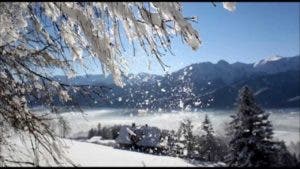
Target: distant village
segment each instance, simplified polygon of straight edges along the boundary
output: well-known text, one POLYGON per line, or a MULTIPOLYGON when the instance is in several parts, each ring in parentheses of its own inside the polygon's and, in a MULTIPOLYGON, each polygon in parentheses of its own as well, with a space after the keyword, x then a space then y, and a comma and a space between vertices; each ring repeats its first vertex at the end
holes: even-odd
POLYGON ((207 134, 203 135, 195 135, 192 133, 193 127, 192 123, 190 119, 183 119, 180 123, 178 131, 161 129, 147 124, 137 125, 134 122, 130 125, 125 125, 103 126, 99 123, 96 127, 89 130, 86 138, 76 138, 83 141, 109 146, 120 149, 124 149, 132 151, 177 157, 205 161, 215 162, 224 161, 226 156, 229 152, 229 148, 226 142, 228 138, 224 138, 215 135, 210 121, 207 115, 201 129, 207 134))
MULTIPOLYGON (((228 143, 231 138, 232 129, 228 125, 226 129, 227 136, 220 136, 216 135, 210 120, 206 114, 204 121, 202 122, 201 129, 203 134, 193 134, 193 125, 190 119, 184 119, 180 122, 180 126, 177 131, 161 129, 147 124, 137 125, 133 123, 130 125, 123 125, 103 126, 103 128, 99 122, 96 128, 91 128, 88 132, 86 137, 76 138, 75 139, 87 142, 109 146, 119 149, 124 149, 130 151, 134 151, 153 154, 170 156, 183 158, 188 160, 192 160, 210 162, 222 162, 227 163, 228 155, 230 152, 230 147, 228 143)), ((291 154, 285 149, 279 147, 284 146, 283 143, 278 143, 277 147, 281 149, 280 156, 280 163, 290 163, 290 165, 297 165, 297 157, 291 154)))
POLYGON ((84 141, 110 146, 117 148, 147 153, 171 156, 183 158, 190 160, 196 160, 208 162, 223 162, 229 164, 229 166, 255 166, 278 167, 285 166, 294 167, 300 164, 300 155, 289 151, 284 141, 273 140, 273 128, 270 120, 268 120, 270 114, 265 112, 256 104, 251 90, 246 86, 240 90, 239 97, 239 105, 237 113, 231 116, 233 119, 225 128, 226 135, 222 136, 216 135, 212 124, 207 114, 206 114, 201 126, 202 133, 193 133, 193 125, 191 119, 183 119, 180 123, 178 130, 164 130, 145 124, 137 126, 134 122, 130 125, 122 125, 106 126, 102 127, 100 123, 96 127, 89 130, 86 138, 80 138, 84 141), (240 158, 246 156, 248 158, 240 158))
POLYGON ((86 140, 90 142, 98 144, 102 144, 112 146, 116 148, 132 150, 133 151, 140 151, 149 153, 166 154, 167 148, 167 142, 170 137, 170 131, 166 130, 162 130, 156 127, 148 126, 148 124, 140 125, 136 125, 136 123, 132 123, 131 125, 116 125, 109 127, 106 126, 102 128, 100 122, 97 127, 89 130, 86 138, 81 138, 82 140, 86 140))

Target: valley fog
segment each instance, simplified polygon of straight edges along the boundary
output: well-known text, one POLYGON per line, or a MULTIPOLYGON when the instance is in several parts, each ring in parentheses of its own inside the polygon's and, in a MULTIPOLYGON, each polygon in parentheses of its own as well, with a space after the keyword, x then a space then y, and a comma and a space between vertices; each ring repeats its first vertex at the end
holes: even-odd
MULTIPOLYGON (((206 113, 212 122, 215 131, 217 135, 225 135, 226 122, 227 123, 231 121, 230 115, 234 114, 235 110, 227 110, 223 111, 219 110, 214 110, 186 111, 150 112, 125 109, 97 109, 95 110, 85 110, 83 114, 78 112, 65 112, 63 115, 69 123, 71 128, 69 136, 73 137, 85 135, 90 128, 96 128, 97 124, 101 122, 101 126, 110 126, 118 124, 124 124, 131 125, 132 123, 136 123, 136 125, 143 125, 147 124, 150 126, 155 126, 161 129, 176 130, 178 129, 181 120, 188 118, 191 120, 194 127, 194 134, 201 134, 201 126, 206 113)), ((300 130, 300 109, 271 109, 265 111, 271 114, 269 118, 273 126, 275 139, 283 140, 287 143, 300 141, 299 128, 300 130)))

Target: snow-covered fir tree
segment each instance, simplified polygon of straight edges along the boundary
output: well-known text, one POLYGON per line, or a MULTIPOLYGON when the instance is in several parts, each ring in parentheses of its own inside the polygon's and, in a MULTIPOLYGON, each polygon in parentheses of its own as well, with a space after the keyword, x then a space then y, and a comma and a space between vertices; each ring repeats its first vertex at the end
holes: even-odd
POLYGON ((299 163, 296 156, 290 152, 288 150, 284 142, 285 141, 276 141, 273 147, 274 148, 274 152, 272 156, 273 162, 271 165, 271 167, 294 167, 298 165, 299 165, 299 163))
POLYGON ((202 129, 205 133, 205 134, 201 136, 199 141, 198 143, 199 145, 198 150, 200 159, 207 161, 213 161, 215 160, 217 144, 216 139, 214 135, 214 131, 210 120, 209 119, 207 113, 205 116, 205 120, 204 120, 202 125, 202 129))
POLYGON ((101 123, 98 123, 97 126, 97 135, 100 136, 101 136, 102 133, 101 132, 102 127, 101 129, 101 123))
POLYGON ((207 113, 205 116, 205 120, 203 121, 202 128, 205 133, 207 133, 204 135, 208 138, 212 138, 214 134, 214 132, 211 121, 209 119, 207 113))
POLYGON ((194 137, 192 132, 193 126, 190 119, 184 119, 180 124, 177 135, 178 137, 179 142, 182 143, 182 152, 184 157, 188 157, 189 158, 193 156, 193 151, 195 143, 194 141, 194 137))
POLYGON ((165 138, 167 143, 166 144, 166 152, 165 150, 166 154, 167 154, 171 156, 177 156, 178 154, 177 149, 178 151, 177 145, 176 145, 178 142, 178 138, 176 136, 176 132, 173 130, 169 131, 167 134, 167 138, 165 138))
POLYGON ((275 163, 274 158, 274 147, 275 143, 272 141, 272 137, 273 133, 272 126, 269 120, 268 121, 269 114, 264 112, 255 102, 252 92, 246 85, 240 90, 238 99, 239 105, 238 110, 236 114, 232 116, 233 119, 231 123, 233 130, 232 132, 233 134, 230 144, 229 166, 248 167, 261 167, 266 166, 268 167, 275 163))

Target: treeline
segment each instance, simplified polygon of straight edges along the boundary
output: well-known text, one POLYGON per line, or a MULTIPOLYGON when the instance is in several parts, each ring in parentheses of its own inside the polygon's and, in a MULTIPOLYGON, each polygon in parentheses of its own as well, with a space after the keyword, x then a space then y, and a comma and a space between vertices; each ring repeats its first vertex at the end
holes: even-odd
MULTIPOLYGON (((158 152, 160 154, 177 157, 193 159, 201 160, 206 161, 224 161, 224 158, 228 152, 229 148, 224 138, 215 135, 211 124, 207 116, 206 116, 202 129, 206 134, 204 135, 195 135, 192 133, 193 127, 190 120, 186 119, 182 121, 178 130, 161 130, 160 142, 163 146, 163 150, 162 148, 161 151, 156 150, 156 149, 152 151, 148 149, 139 150, 137 151, 154 152, 158 152)), ((86 139, 89 139, 95 136, 101 136, 102 139, 106 140, 115 139, 118 137, 120 129, 122 125, 104 126, 103 128, 99 122, 96 128, 92 128, 88 131, 86 139)), ((129 148, 133 151, 133 146, 129 148)))
MULTIPOLYGON (((173 130, 161 130, 161 136, 160 141, 164 148, 159 151, 155 148, 154 150, 148 149, 135 149, 130 146, 130 150, 142 151, 146 153, 156 153, 164 155, 189 159, 192 159, 209 162, 223 162, 228 163, 229 161, 231 150, 230 144, 230 140, 233 140, 232 135, 234 131, 230 126, 226 130, 227 133, 225 137, 216 135, 211 122, 207 115, 201 125, 201 131, 199 133, 193 134, 193 125, 190 119, 185 119, 180 122, 180 126, 177 131, 173 130)), ((277 159, 276 163, 280 163, 275 166, 294 166, 299 165, 299 161, 300 157, 297 158, 295 154, 291 154, 287 149, 284 142, 276 142, 275 147, 277 147, 277 154, 276 152, 272 155, 277 159)), ((122 125, 104 126, 103 128, 99 122, 96 128, 91 128, 88 132, 86 139, 89 139, 95 136, 101 136, 102 139, 107 140, 115 139, 119 136, 119 131, 122 125)))
POLYGON ((220 136, 216 136, 214 133, 211 122, 209 120, 207 114, 201 128, 204 133, 203 135, 197 134, 198 135, 193 134, 193 127, 192 123, 190 119, 184 119, 181 123, 179 129, 176 131, 173 130, 168 132, 166 137, 162 138, 163 142, 165 142, 166 148, 164 152, 166 155, 184 158, 193 159, 204 161, 216 162, 221 161, 225 161, 225 156, 229 153, 229 148, 226 142, 226 139, 220 136))
POLYGON ((101 125, 102 124, 98 123, 97 128, 92 128, 88 131, 87 138, 88 139, 92 138, 94 136, 100 136, 103 137, 101 138, 106 140, 111 139, 116 139, 118 137, 121 126, 122 125, 107 126, 101 127, 101 125))

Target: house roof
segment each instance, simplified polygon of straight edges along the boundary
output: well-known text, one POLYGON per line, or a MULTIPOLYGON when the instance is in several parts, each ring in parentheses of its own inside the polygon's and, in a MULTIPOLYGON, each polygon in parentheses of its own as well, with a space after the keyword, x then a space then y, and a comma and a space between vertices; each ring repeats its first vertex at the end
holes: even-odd
POLYGON ((137 145, 144 146, 154 147, 159 145, 160 141, 161 133, 159 129, 155 127, 149 127, 143 126, 139 129, 143 131, 143 135, 141 140, 137 143, 137 145))
POLYGON ((120 144, 128 144, 128 145, 132 144, 132 141, 130 139, 130 135, 135 135, 140 138, 142 139, 136 143, 140 146, 151 147, 158 147, 160 144, 161 131, 156 127, 142 126, 143 127, 132 128, 131 126, 125 125, 120 128, 119 135, 116 139, 116 142, 120 144), (131 133, 134 132, 134 133, 135 134, 131 133))

